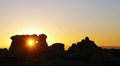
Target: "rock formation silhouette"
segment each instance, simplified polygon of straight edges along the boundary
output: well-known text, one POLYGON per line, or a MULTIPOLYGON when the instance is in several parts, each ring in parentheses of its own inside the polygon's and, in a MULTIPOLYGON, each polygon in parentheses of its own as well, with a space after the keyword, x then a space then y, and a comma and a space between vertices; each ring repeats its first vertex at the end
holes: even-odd
POLYGON ((87 36, 86 38, 81 41, 82 42, 77 42, 77 46, 76 44, 72 44, 72 45, 68 50, 68 52, 71 52, 73 58, 78 58, 84 60, 82 61, 87 61, 93 63, 94 64, 95 62, 95 66, 105 66, 103 65, 109 66, 120 65, 120 60, 116 57, 114 56, 110 53, 105 52, 102 48, 98 47, 94 42, 94 41, 89 40, 89 39, 87 36))
POLYGON ((30 55, 28 54, 34 54, 35 55, 40 53, 48 48, 48 45, 46 41, 47 36, 45 34, 41 34, 38 36, 35 34, 31 35, 16 35, 11 37, 12 41, 11 45, 9 49, 10 52, 13 53, 19 54, 22 55, 28 55, 26 54, 30 55), (33 41, 33 46, 32 47, 28 45, 28 41, 31 40, 33 41))
POLYGON ((9 49, 10 50, 4 49, 0 49, 0 60, 0 66, 11 64, 9 65, 14 66, 47 66, 120 66, 120 49, 109 49, 111 50, 106 49, 102 49, 102 48, 97 46, 94 41, 90 40, 89 37, 84 37, 86 38, 80 41, 81 42, 73 43, 66 52, 64 49, 64 44, 62 43, 55 43, 50 46, 49 47, 46 41, 47 37, 45 34, 40 34, 39 36, 35 34, 33 35, 16 35, 11 37, 12 41, 11 45, 9 49), (34 44, 33 46, 29 46, 27 42, 30 39, 32 39, 34 44), (5 59, 3 60, 1 60, 1 59, 5 59))
POLYGON ((50 47, 50 50, 53 51, 64 51, 64 44, 60 43, 54 43, 56 44, 52 44, 50 47))

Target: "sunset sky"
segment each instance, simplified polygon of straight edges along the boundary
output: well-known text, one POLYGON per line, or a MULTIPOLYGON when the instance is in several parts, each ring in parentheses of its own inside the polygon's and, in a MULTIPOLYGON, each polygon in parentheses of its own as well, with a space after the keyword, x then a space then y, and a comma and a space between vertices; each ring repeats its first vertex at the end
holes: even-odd
POLYGON ((14 35, 31 34, 39 34, 43 33, 47 35, 48 36, 47 41, 49 45, 60 42, 65 44, 66 48, 74 43, 76 43, 80 41, 86 37, 87 36, 92 40, 99 46, 103 45, 106 46, 120 46, 120 0, 0 0, 0 46, 10 46, 11 42, 11 41, 10 37, 14 35))

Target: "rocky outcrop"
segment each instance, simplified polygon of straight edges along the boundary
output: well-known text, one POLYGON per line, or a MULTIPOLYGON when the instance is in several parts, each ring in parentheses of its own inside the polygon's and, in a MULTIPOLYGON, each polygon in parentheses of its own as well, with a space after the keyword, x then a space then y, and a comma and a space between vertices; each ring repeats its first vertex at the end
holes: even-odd
POLYGON ((38 36, 35 34, 31 35, 16 35, 11 37, 12 41, 11 45, 9 49, 10 52, 13 53, 24 55, 28 55, 26 54, 31 55, 36 55, 36 52, 38 54, 43 51, 48 47, 48 45, 46 41, 47 36, 45 34, 41 34, 38 36), (33 42, 33 46, 31 47, 28 43, 29 40, 32 40, 33 42))
POLYGON ((64 50, 64 44, 62 43, 56 43, 52 44, 50 47, 49 45, 49 49, 48 52, 47 57, 52 58, 61 58, 63 56, 64 50))
POLYGON ((54 43, 56 44, 52 44, 50 47, 50 50, 53 51, 64 51, 64 44, 60 43, 54 43))
POLYGON ((82 42, 77 42, 77 45, 73 44, 68 50, 68 52, 71 52, 72 56, 73 57, 78 58, 84 61, 88 61, 89 62, 95 66, 101 66, 105 65, 109 66, 113 65, 111 66, 116 65, 120 65, 119 61, 120 63, 120 60, 116 57, 114 56, 110 53, 105 52, 102 48, 98 47, 94 42, 94 41, 89 40, 89 39, 87 36, 86 38, 81 41, 82 42))
MULTIPOLYGON (((48 46, 46 41, 47 37, 45 34, 42 34, 38 36, 36 35, 18 35, 11 37, 12 41, 12 43, 10 47, 10 52, 15 53, 16 53, 16 56, 18 57, 17 55, 21 55, 21 54, 25 55, 29 54, 30 55, 28 56, 33 56, 37 55, 38 54, 37 58, 33 58, 35 59, 27 62, 30 62, 27 64, 35 66, 36 64, 36 66, 41 65, 46 66, 50 65, 55 66, 67 66, 65 65, 74 66, 83 66, 81 65, 86 66, 120 66, 120 60, 118 57, 117 59, 117 55, 112 50, 112 53, 109 52, 111 51, 105 50, 97 46, 94 42, 89 39, 89 37, 87 37, 80 42, 74 43, 72 45, 66 52, 64 49, 64 44, 62 43, 55 43, 50 46, 48 46), (25 39, 29 38, 28 37, 32 39, 34 38, 34 46, 32 47, 26 47, 26 43, 27 44, 25 39), (116 57, 115 57, 114 55, 116 55, 116 57), (37 44, 36 42, 37 40, 37 44), (34 53, 35 55, 33 55, 34 53), (115 54, 113 55, 111 54, 115 54), (28 52, 29 50, 29 53, 28 52)), ((24 63, 22 64, 26 66, 24 63)), ((11 56, 13 57, 14 54, 11 56)), ((12 60, 11 58, 10 60, 12 60)), ((19 63, 18 61, 17 63, 19 63)))
POLYGON ((71 52, 71 51, 77 56, 82 57, 86 57, 94 53, 97 53, 99 48, 98 47, 94 42, 95 41, 90 41, 88 37, 86 37, 86 38, 81 41, 82 42, 77 42, 77 46, 76 44, 74 44, 67 50, 71 52))

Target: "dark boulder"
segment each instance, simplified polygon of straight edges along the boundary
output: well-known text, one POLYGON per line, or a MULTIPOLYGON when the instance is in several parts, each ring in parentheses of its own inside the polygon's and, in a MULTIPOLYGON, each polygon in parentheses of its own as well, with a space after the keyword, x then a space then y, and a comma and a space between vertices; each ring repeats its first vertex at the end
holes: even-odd
POLYGON ((55 51, 64 51, 64 44, 60 43, 54 43, 56 44, 52 44, 50 47, 50 50, 55 51))

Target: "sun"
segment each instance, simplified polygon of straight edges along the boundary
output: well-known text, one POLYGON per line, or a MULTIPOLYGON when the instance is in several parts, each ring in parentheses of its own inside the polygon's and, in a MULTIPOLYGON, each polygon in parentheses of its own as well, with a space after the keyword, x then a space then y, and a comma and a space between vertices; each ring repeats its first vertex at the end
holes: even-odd
POLYGON ((33 45, 33 41, 31 39, 29 42, 29 45, 33 45))

